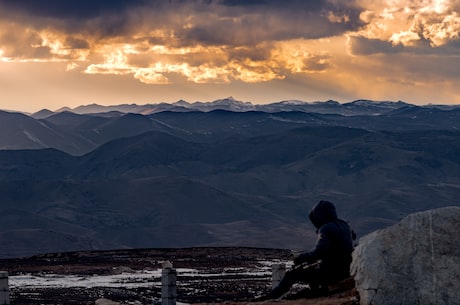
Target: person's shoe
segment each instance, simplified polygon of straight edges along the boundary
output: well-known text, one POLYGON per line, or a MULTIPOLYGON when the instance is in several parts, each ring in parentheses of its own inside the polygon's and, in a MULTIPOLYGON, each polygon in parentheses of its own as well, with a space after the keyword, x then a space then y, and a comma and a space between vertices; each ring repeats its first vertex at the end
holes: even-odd
POLYGON ((304 299, 311 299, 326 296, 330 293, 327 287, 319 287, 321 288, 309 289, 305 289, 294 294, 286 296, 285 299, 289 300, 304 299))
POLYGON ((253 302, 262 302, 270 300, 274 300, 279 298, 282 297, 283 293, 282 295, 279 295, 279 292, 275 290, 272 290, 271 292, 265 295, 260 296, 255 298, 250 301, 253 302))
POLYGON ((262 295, 264 296, 259 296, 254 298, 250 300, 251 303, 256 302, 262 302, 272 299, 267 295, 262 295))

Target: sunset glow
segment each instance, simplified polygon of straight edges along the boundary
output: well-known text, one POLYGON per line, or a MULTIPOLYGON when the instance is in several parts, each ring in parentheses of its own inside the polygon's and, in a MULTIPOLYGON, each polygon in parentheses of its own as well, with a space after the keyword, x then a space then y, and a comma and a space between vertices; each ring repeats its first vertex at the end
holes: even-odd
POLYGON ((232 95, 239 99, 256 103, 271 103, 279 97, 309 101, 334 99, 343 102, 361 98, 384 100, 405 100, 415 104, 438 103, 451 104, 460 102, 460 90, 456 84, 460 82, 460 2, 453 0, 372 1, 368 0, 344 1, 329 0, 313 1, 238 0, 182 1, 139 0, 131 1, 73 1, 65 5, 58 1, 0 0, 0 108, 30 111, 92 103, 102 104, 172 102, 180 99, 205 101, 232 95), (47 85, 40 87, 37 83, 56 84, 59 88, 50 91, 47 85))

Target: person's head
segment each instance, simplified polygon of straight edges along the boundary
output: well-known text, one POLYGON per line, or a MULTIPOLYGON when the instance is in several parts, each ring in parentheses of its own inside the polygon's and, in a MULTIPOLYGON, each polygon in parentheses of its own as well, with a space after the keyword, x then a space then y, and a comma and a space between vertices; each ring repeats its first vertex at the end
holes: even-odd
POLYGON ((319 229, 320 227, 328 222, 332 221, 336 219, 337 219, 337 213, 334 204, 328 201, 322 200, 314 206, 311 210, 309 216, 310 220, 315 227, 319 229))

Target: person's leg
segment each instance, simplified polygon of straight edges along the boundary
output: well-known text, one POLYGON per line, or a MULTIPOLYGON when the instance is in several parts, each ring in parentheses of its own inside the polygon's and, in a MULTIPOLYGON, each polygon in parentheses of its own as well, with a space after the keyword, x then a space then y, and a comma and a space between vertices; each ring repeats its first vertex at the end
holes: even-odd
POLYGON ((306 266, 299 275, 300 280, 298 281, 308 284, 309 288, 304 289, 294 294, 292 294, 286 297, 288 299, 313 298, 323 296, 328 294, 328 288, 325 280, 325 275, 321 269, 318 265, 313 265, 309 266, 306 266))
POLYGON ((278 285, 269 293, 268 298, 271 299, 275 299, 280 297, 288 291, 292 286, 294 284, 297 282, 299 274, 298 270, 292 269, 294 270, 291 270, 287 271, 285 275, 278 285))
POLYGON ((291 287, 296 283, 300 282, 311 283, 315 279, 317 272, 315 266, 303 266, 301 267, 299 266, 288 271, 287 271, 285 275, 281 281, 266 297, 266 299, 276 299, 288 292, 291 287))

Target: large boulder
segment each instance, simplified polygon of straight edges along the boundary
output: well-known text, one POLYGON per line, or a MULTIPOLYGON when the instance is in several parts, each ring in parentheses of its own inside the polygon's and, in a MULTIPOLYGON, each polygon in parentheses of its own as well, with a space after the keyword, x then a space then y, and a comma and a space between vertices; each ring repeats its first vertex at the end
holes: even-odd
POLYGON ((436 209, 409 215, 399 223, 387 228, 372 233, 361 238, 353 254, 353 261, 351 267, 351 272, 354 277, 359 294, 361 305, 397 305, 401 304, 422 305, 437 305, 460 304, 460 206, 436 209))

